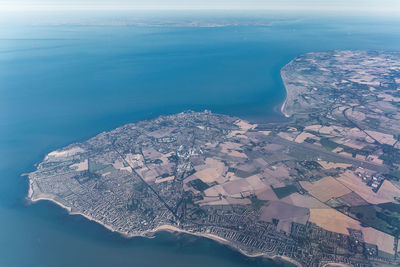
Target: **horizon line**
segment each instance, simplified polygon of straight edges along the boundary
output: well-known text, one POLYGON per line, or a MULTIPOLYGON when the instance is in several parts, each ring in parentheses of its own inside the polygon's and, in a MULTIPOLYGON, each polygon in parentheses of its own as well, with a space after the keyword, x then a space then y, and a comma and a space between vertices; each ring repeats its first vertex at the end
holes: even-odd
POLYGON ((31 11, 80 11, 78 10, 87 11, 260 11, 275 11, 322 12, 348 12, 371 13, 396 13, 400 12, 400 5, 395 7, 383 7, 379 8, 373 7, 361 7, 349 6, 345 7, 327 6, 324 7, 318 6, 300 5, 283 7, 284 6, 254 7, 255 6, 247 7, 212 7, 200 6, 190 7, 184 6, 180 7, 174 6, 157 6, 149 5, 151 6, 120 5, 116 6, 108 5, 95 6, 91 5, 18 5, 0 4, 0 12, 7 11, 24 11, 22 12, 31 11))

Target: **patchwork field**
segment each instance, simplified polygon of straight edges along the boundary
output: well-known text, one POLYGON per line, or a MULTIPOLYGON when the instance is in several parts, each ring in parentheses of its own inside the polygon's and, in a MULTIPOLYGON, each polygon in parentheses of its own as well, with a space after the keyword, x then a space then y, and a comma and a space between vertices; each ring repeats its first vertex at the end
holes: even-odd
POLYGON ((339 199, 344 202, 350 206, 357 206, 366 205, 369 203, 366 201, 354 192, 351 192, 351 193, 341 196, 339 199))
POLYGON ((266 206, 261 207, 261 215, 260 219, 266 221, 270 222, 274 219, 283 220, 287 220, 304 224, 308 221, 310 213, 309 209, 296 206, 285 203, 281 201, 270 201, 266 206))
POLYGON ((361 224, 357 221, 349 217, 334 209, 330 208, 310 208, 310 216, 309 221, 314 223, 319 226, 327 230, 334 232, 345 234, 349 235, 348 228, 355 229, 359 229, 361 224))
POLYGON ((204 165, 200 165, 196 166, 195 167, 196 172, 192 175, 195 177, 201 180, 206 183, 210 183, 216 181, 221 184, 225 182, 227 179, 225 176, 225 174, 228 169, 223 162, 220 161, 216 159, 211 158, 207 158, 204 165))
POLYGON ((302 195, 298 193, 294 193, 282 199, 282 201, 286 202, 286 203, 305 208, 327 208, 329 207, 325 204, 319 201, 313 197, 305 195, 302 195))
POLYGON ((313 183, 302 181, 300 183, 303 188, 308 191, 308 193, 315 197, 319 200, 323 202, 325 202, 334 197, 340 197, 351 192, 352 191, 339 182, 334 178, 330 177, 325 177, 313 183))
POLYGON ((338 179, 341 183, 355 192, 361 197, 371 204, 377 204, 394 201, 394 198, 400 196, 400 189, 396 188, 389 180, 385 180, 381 186, 378 192, 376 193, 372 191, 371 187, 367 186, 360 178, 350 171, 346 171, 345 173, 341 175, 338 179))
POLYGON ((394 254, 394 237, 370 227, 362 227, 358 221, 351 218, 331 208, 325 209, 310 209, 310 217, 309 221, 314 223, 319 226, 327 230, 348 235, 349 233, 348 228, 360 230, 362 231, 365 242, 377 245, 379 250, 383 251, 390 254, 394 254))

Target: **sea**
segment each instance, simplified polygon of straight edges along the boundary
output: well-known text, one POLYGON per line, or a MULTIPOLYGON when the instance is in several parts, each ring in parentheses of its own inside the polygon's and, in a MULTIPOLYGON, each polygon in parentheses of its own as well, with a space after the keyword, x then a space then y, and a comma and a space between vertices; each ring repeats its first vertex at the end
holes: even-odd
POLYGON ((313 14, 246 12, 193 12, 181 11, 176 13, 82 12, 52 14, 13 14, 0 18, 0 267, 24 266, 44 267, 73 266, 200 267, 284 266, 280 263, 260 258, 249 258, 226 246, 207 239, 181 234, 159 233, 153 238, 135 238, 127 239, 77 215, 72 216, 55 204, 45 201, 31 204, 25 200, 28 190, 28 178, 20 174, 32 172, 46 154, 71 143, 81 141, 124 124, 189 110, 201 111, 205 109, 258 122, 284 120, 278 110, 286 95, 280 76, 280 69, 296 56, 309 52, 347 49, 400 51, 400 19, 377 15, 343 14, 313 14))

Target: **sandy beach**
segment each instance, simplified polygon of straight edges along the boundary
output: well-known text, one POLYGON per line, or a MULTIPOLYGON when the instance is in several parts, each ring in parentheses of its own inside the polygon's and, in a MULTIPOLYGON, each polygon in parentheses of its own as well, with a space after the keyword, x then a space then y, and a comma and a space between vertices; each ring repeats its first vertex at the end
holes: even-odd
POLYGON ((288 88, 285 82, 285 80, 283 76, 284 76, 284 74, 281 70, 280 74, 281 72, 281 78, 285 88, 285 99, 281 106, 281 109, 280 110, 283 115, 287 118, 290 117, 285 111, 286 105, 287 105, 288 95, 288 91, 287 87, 288 88))
POLYGON ((342 263, 335 263, 331 262, 327 262, 325 263, 321 263, 321 266, 324 267, 350 267, 352 266, 342 263))

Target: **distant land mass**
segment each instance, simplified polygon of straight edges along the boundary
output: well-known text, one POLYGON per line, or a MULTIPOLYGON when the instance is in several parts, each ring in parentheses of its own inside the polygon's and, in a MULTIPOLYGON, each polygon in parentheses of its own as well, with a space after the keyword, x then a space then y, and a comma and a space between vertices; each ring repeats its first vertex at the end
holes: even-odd
POLYGON ((287 93, 281 111, 288 119, 283 122, 256 124, 235 117, 205 112, 186 112, 125 125, 87 140, 49 153, 30 175, 28 199, 32 201, 50 200, 65 208, 72 214, 79 214, 127 237, 152 235, 161 230, 181 232, 207 237, 228 245, 249 256, 278 257, 300 266, 356 266, 399 266, 400 203, 400 53, 377 51, 331 51, 301 55, 282 68, 281 74, 287 93))

